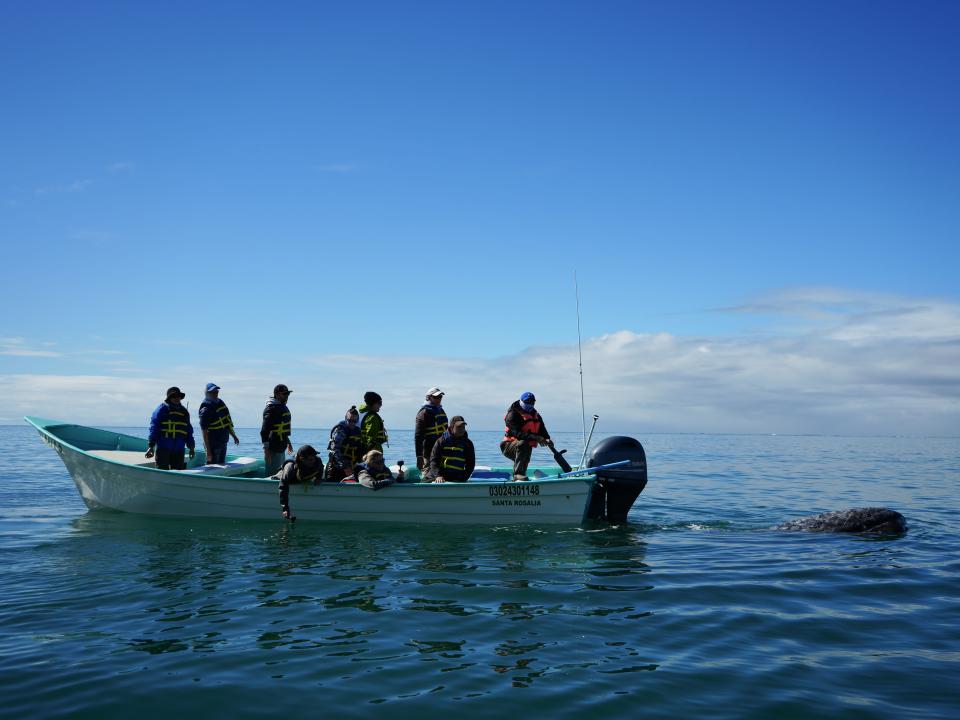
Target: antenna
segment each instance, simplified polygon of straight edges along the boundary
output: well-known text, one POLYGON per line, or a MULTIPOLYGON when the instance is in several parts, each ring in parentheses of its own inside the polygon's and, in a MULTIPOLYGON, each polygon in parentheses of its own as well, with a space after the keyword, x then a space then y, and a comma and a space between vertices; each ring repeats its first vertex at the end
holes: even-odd
POLYGON ((582 424, 584 443, 584 453, 586 453, 587 439, 585 420, 585 407, 583 377, 582 349, 580 319, 579 300, 579 294, 576 270, 574 270, 575 295, 576 301, 577 328, 578 340, 579 372, 580 380, 582 424))

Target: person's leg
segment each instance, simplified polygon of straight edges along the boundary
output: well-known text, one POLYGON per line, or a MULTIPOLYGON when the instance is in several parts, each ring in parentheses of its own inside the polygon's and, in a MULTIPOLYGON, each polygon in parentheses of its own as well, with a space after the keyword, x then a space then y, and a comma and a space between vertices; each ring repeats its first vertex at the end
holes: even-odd
POLYGON ((532 448, 527 442, 516 440, 505 440, 500 445, 502 454, 506 457, 514 461, 513 470, 514 479, 525 478, 526 470, 531 458, 532 448))
POLYGON ((227 444, 225 443, 221 445, 215 445, 211 447, 211 451, 207 458, 207 464, 225 464, 226 458, 227 444))
POLYGON ((158 447, 155 454, 156 466, 159 469, 164 469, 166 470, 171 469, 170 462, 170 458, 171 454, 169 449, 158 447))
POLYGON ((527 469, 532 455, 532 447, 526 442, 518 442, 514 464, 514 478, 520 477, 525 478, 527 469))
POLYGON ((186 466, 183 447, 179 450, 171 450, 170 459, 170 469, 175 470, 182 470, 186 469, 186 466))
POLYGON ((283 451, 277 452, 267 449, 265 452, 265 476, 268 477, 273 476, 283 465, 285 458, 285 454, 283 451))

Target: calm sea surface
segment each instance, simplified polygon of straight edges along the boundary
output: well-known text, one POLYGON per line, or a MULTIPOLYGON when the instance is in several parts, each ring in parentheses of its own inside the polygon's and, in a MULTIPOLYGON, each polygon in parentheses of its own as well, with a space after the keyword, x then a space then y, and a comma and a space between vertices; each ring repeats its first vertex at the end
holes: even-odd
MULTIPOLYGON (((960 716, 960 439, 684 435, 640 436, 648 455, 650 480, 625 526, 595 529, 532 527, 451 527, 368 525, 159 519, 86 509, 57 455, 27 427, 0 427, 0 717, 453 717, 515 717, 794 718, 955 718, 960 716), (806 514, 863 505, 887 505, 903 512, 911 528, 904 537, 886 538, 772 531, 770 525, 806 514)), ((481 463, 501 465, 495 432, 472 432, 481 463)), ((395 432, 387 457, 412 460, 410 433, 395 432)), ((241 451, 257 454, 257 433, 243 430, 241 451)), ((301 431, 293 439, 322 445, 322 431, 301 431)), ((574 456, 580 435, 559 435, 574 456)))

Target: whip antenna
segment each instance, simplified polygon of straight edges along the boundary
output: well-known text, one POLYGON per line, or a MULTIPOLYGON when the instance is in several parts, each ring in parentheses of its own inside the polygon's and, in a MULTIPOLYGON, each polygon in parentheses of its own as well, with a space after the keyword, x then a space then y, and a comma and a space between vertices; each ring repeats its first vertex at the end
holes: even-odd
POLYGON ((578 345, 579 368, 581 399, 581 406, 582 424, 584 444, 584 453, 586 453, 587 441, 587 437, 585 421, 585 408, 582 359, 582 349, 580 319, 579 300, 579 292, 576 271, 574 272, 577 323, 578 345))

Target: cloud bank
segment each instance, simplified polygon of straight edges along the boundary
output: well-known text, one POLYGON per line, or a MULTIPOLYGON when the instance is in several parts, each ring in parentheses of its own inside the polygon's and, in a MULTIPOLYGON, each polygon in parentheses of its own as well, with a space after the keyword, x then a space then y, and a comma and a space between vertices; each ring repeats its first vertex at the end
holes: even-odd
MULTIPOLYGON (((952 302, 819 289, 799 289, 778 293, 726 311, 775 318, 777 330, 729 336, 679 336, 664 332, 640 333, 626 330, 587 339, 582 346, 587 415, 600 414, 599 430, 624 432, 797 433, 853 435, 960 435, 960 305, 952 302)), ((184 387, 195 409, 202 397, 200 389, 209 379, 218 382, 239 426, 258 426, 264 400, 275 383, 284 381, 294 389, 291 405, 295 427, 329 427, 370 388, 379 391, 385 398, 383 414, 389 428, 410 428, 426 388, 436 384, 446 391, 448 414, 464 414, 474 429, 499 428, 505 407, 524 389, 538 394, 538 405, 552 430, 579 430, 581 421, 578 355, 576 344, 532 347, 496 359, 412 356, 321 355, 266 363, 252 359, 217 368, 181 367, 164 373, 162 381, 151 369, 88 375, 15 373, 0 375, 0 422, 15 423, 26 413, 88 424, 143 425, 169 383, 184 387)), ((8 351, 28 350, 23 340, 5 345, 8 351)))

